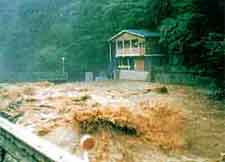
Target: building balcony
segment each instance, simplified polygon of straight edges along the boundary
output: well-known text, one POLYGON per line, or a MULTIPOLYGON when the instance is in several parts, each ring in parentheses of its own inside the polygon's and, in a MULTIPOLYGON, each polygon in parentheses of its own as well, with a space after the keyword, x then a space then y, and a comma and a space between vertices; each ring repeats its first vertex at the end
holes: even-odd
POLYGON ((116 57, 124 57, 129 56, 131 57, 134 56, 132 57, 137 56, 144 56, 145 54, 145 48, 120 48, 122 49, 117 49, 116 53, 116 57))

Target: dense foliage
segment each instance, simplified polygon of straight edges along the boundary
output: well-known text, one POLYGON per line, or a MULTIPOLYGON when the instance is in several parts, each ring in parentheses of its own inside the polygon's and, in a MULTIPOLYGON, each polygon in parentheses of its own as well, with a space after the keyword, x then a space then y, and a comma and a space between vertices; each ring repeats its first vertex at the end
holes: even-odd
POLYGON ((177 54, 184 55, 185 60, 183 65, 190 66, 197 66, 202 69, 215 70, 221 73, 224 69, 224 37, 224 0, 107 0, 31 0, 15 1, 1 0, 0 3, 0 61, 0 69, 3 71, 61 71, 62 63, 61 57, 65 57, 65 65, 66 71, 72 72, 77 71, 106 69, 108 62, 108 48, 107 41, 110 36, 123 29, 128 28, 144 28, 152 30, 160 30, 162 34, 161 41, 169 54, 177 54))
POLYGON ((184 65, 193 67, 197 67, 206 71, 212 71, 212 75, 223 77, 224 72, 225 52, 225 42, 224 19, 224 2, 221 0, 186 0, 182 1, 178 0, 172 0, 171 7, 171 14, 162 21, 160 27, 162 35, 161 40, 167 48, 170 54, 177 54, 184 55, 184 65), (220 75, 216 74, 220 73, 220 75))

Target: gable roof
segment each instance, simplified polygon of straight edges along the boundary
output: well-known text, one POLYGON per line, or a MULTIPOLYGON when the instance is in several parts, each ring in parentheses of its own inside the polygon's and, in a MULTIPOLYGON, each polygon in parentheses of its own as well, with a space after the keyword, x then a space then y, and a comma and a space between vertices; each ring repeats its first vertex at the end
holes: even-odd
POLYGON ((110 40, 114 40, 115 39, 121 35, 125 33, 129 33, 137 36, 145 38, 154 37, 160 37, 160 33, 158 32, 153 32, 143 29, 126 29, 128 30, 123 30, 117 34, 110 38, 110 40))

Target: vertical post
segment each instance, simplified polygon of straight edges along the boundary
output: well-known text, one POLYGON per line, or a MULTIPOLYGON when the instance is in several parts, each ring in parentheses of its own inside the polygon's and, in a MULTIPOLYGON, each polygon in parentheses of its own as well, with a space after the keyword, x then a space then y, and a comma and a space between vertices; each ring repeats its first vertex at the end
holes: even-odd
POLYGON ((62 72, 64 75, 65 71, 65 59, 66 58, 62 57, 62 72))
POLYGON ((112 53, 111 40, 109 43, 109 59, 111 65, 112 62, 112 53))
POLYGON ((144 55, 147 53, 145 52, 146 48, 146 41, 144 41, 143 44, 143 48, 142 52, 143 50, 143 55, 144 55))
POLYGON ((138 43, 138 47, 139 55, 141 55, 141 47, 140 49, 141 43, 138 43))
POLYGON ((130 54, 132 54, 132 40, 129 40, 130 46, 130 54))
POLYGON ((118 42, 119 41, 115 40, 116 52, 116 57, 115 55, 116 58, 115 67, 116 65, 113 76, 115 81, 116 78, 117 80, 116 71, 120 68, 118 68, 120 65, 120 61, 117 56, 118 56, 119 52, 118 54, 118 42))
POLYGON ((130 69, 130 60, 131 59, 127 58, 128 68, 129 71, 130 69))
POLYGON ((120 54, 118 52, 118 42, 119 41, 115 40, 116 48, 116 55, 120 54))
POLYGON ((122 64, 121 61, 121 57, 119 60, 118 67, 119 65, 119 70, 122 64))
POLYGON ((82 151, 82 158, 84 161, 85 162, 89 162, 88 151, 89 151, 95 147, 96 143, 95 139, 91 136, 90 135, 87 135, 83 136, 80 142, 80 144, 82 151))
POLYGON ((121 51, 123 51, 123 55, 125 55, 125 44, 123 39, 122 42, 122 46, 123 50, 121 51))
POLYGON ((114 42, 110 41, 109 44, 109 58, 110 66, 109 64, 110 70, 110 78, 111 76, 113 80, 114 77, 115 65, 114 59, 112 55, 112 43, 114 42))

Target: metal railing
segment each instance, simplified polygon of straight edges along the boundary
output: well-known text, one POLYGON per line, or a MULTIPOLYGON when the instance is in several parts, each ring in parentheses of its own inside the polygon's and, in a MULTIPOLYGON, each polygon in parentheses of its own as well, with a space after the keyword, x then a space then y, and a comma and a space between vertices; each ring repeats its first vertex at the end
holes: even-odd
POLYGON ((64 151, 56 146, 40 138, 35 135, 28 132, 22 128, 18 126, 11 123, 5 119, 1 117, 0 118, 0 151, 4 150, 5 154, 8 154, 13 157, 16 161, 31 162, 88 162, 88 158, 83 160, 82 159, 70 154, 69 153, 64 151))

